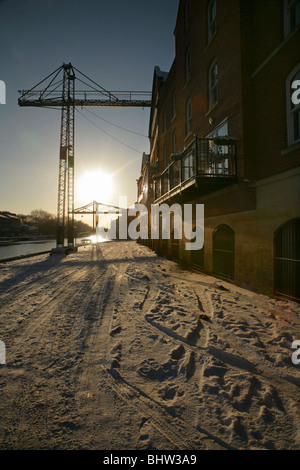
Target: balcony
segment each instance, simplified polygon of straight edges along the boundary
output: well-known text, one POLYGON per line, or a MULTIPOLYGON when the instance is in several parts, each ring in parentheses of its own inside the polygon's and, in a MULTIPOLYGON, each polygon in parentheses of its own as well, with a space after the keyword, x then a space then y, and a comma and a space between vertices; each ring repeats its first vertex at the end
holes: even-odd
POLYGON ((171 155, 171 164, 161 173, 154 176, 154 185, 155 203, 159 204, 168 200, 174 200, 178 199, 182 202, 216 191, 226 186, 237 182, 236 141, 225 137, 220 137, 212 139, 208 139, 195 137, 192 143, 180 153, 171 155))

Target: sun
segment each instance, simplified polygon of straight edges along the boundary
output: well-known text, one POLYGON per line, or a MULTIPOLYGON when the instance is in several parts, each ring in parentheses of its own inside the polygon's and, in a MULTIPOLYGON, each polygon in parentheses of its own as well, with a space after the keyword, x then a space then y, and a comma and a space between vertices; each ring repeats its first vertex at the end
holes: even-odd
POLYGON ((93 171, 89 171, 84 173, 78 178, 77 187, 77 197, 81 200, 88 202, 95 201, 103 203, 107 203, 114 190, 113 186, 113 182, 112 175, 110 175, 98 170, 93 171))

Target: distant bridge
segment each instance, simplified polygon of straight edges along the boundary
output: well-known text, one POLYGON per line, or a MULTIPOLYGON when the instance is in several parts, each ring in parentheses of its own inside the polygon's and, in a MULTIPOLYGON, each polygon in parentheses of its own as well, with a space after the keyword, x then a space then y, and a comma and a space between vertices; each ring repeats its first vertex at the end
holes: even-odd
POLYGON ((123 215, 124 212, 127 212, 127 209, 122 208, 115 206, 97 202, 98 201, 94 201, 80 208, 74 209, 73 215, 92 215, 93 217, 93 231, 95 231, 96 225, 96 215, 101 214, 106 214, 119 215, 117 216, 123 215))

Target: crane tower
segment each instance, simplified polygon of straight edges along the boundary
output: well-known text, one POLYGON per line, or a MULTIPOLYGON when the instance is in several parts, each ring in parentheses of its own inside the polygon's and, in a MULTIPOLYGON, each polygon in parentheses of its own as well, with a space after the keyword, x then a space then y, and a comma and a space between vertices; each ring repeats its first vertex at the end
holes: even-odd
POLYGON ((65 249, 65 236, 67 236, 67 247, 69 251, 75 248, 74 243, 74 170, 75 154, 74 150, 75 132, 75 106, 82 106, 147 107, 151 106, 151 92, 130 91, 112 92, 106 90, 70 64, 65 63, 29 90, 21 90, 18 104, 22 107, 31 106, 36 107, 61 108, 61 123, 59 157, 58 198, 57 215, 57 234, 56 243, 58 249, 65 249))

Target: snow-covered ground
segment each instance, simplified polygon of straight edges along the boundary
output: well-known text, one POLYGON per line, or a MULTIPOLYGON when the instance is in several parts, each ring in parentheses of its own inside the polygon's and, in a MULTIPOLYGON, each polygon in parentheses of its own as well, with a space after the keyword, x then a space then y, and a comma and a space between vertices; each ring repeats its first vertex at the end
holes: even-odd
POLYGON ((284 449, 300 449, 300 365, 292 363, 292 342, 300 339, 299 306, 291 302, 279 301, 239 288, 214 277, 185 270, 171 261, 158 257, 150 250, 133 242, 108 242, 95 246, 88 246, 66 257, 44 255, 0 265, 0 339, 6 344, 6 365, 0 365, 0 449, 88 449, 121 450, 284 449))

